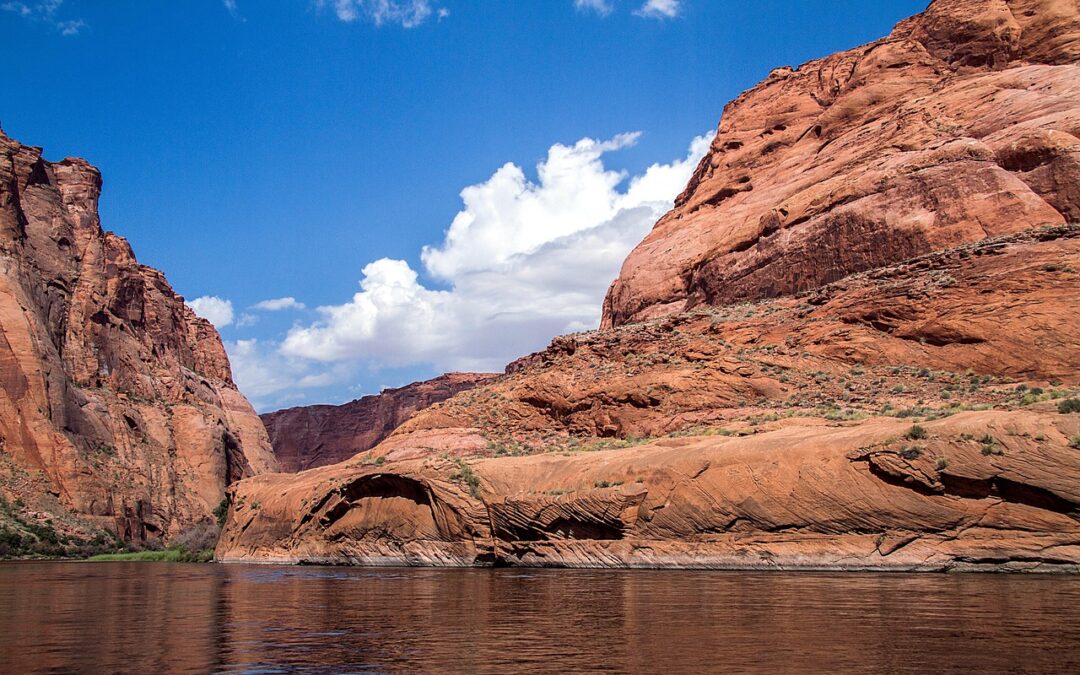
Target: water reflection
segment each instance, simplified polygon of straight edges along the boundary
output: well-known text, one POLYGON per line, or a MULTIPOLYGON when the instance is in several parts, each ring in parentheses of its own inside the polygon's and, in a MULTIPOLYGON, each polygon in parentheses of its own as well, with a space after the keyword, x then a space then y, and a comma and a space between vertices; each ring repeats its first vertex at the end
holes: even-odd
POLYGON ((1076 671, 1080 665, 1080 578, 965 575, 824 574, 493 570, 389 570, 121 563, 11 563, 0 566, 0 667, 7 672, 74 671, 137 672, 281 671, 303 669, 318 671, 539 672, 592 671, 632 672, 779 671, 1076 671))

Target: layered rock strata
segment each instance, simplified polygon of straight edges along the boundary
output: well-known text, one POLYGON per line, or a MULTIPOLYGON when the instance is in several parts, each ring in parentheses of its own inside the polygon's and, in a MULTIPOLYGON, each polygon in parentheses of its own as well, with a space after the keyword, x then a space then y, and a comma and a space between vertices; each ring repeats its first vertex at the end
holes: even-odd
POLYGON ((775 69, 766 80, 726 106, 715 139, 675 206, 628 256, 604 303, 604 325, 612 326, 677 312, 699 305, 750 301, 808 290, 851 274, 955 245, 1045 224, 1080 220, 1080 6, 1073 0, 936 0, 925 13, 901 22, 888 38, 800 66, 775 69))
POLYGON ((546 350, 515 363, 506 377, 421 411, 376 447, 346 462, 290 476, 266 476, 235 485, 229 524, 217 551, 221 560, 376 564, 697 567, 808 567, 828 569, 1075 569, 1080 560, 1080 414, 1059 411, 1062 402, 1080 396, 1080 326, 1073 319, 1080 307, 1080 225, 1042 228, 950 249, 857 275, 797 297, 694 311, 610 330, 560 337, 546 350))
POLYGON ((935 0, 925 13, 902 22, 883 40, 795 68, 781 68, 726 107, 717 137, 678 202, 628 258, 605 302, 603 330, 557 338, 547 350, 512 363, 504 378, 453 397, 414 416, 378 445, 345 462, 287 477, 267 475, 233 486, 229 524, 216 552, 221 560, 395 564, 870 569, 1080 570, 1080 309, 1080 8, 1072 0, 935 0))
POLYGON ((227 357, 214 326, 193 314, 159 271, 138 263, 127 241, 101 228, 96 204, 103 183, 99 171, 81 159, 46 162, 40 148, 27 147, 0 133, 0 489, 7 502, 23 504, 20 518, 47 524, 77 537, 102 529, 128 540, 164 539, 198 522, 211 520, 228 484, 277 468, 263 425, 232 381, 227 357))
POLYGON ((319 405, 295 407, 261 415, 282 472, 294 472, 340 462, 373 447, 417 412, 458 393, 495 380, 498 376, 494 374, 464 373, 450 373, 433 379, 383 391, 377 395, 366 396, 342 405, 319 405))

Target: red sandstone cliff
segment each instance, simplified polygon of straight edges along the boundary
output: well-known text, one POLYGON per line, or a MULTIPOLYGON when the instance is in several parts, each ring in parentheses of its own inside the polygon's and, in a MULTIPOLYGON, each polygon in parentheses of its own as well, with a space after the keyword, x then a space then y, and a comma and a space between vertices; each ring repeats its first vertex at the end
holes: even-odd
POLYGON ((281 471, 292 473, 343 461, 376 445, 417 412, 458 393, 495 380, 498 374, 450 373, 433 379, 383 391, 377 395, 366 396, 342 405, 317 405, 296 407, 261 415, 281 471))
POLYGON ((726 106, 715 140, 675 205, 628 257, 604 304, 605 327, 681 311, 702 304, 726 304, 805 291, 851 274, 950 246, 1046 224, 1080 220, 1080 79, 1075 65, 1080 46, 1076 25, 1080 7, 1072 0, 938 0, 924 14, 902 21, 886 39, 799 66, 774 70, 767 79, 726 106))
POLYGON ((53 522, 60 530, 89 536, 98 527, 132 540, 165 538, 194 523, 211 519, 227 485, 242 478, 277 469, 266 434, 254 411, 232 382, 228 359, 214 327, 194 315, 157 270, 138 264, 126 240, 101 228, 96 206, 102 183, 99 172, 83 160, 70 158, 55 163, 44 160, 40 148, 23 146, 0 133, 0 491, 8 501, 22 500, 28 518, 53 522))
POLYGON ((548 349, 511 363, 506 376, 421 411, 372 449, 342 463, 296 474, 256 477, 232 486, 229 519, 216 553, 221 560, 382 564, 697 567, 1080 570, 1080 413, 1080 281, 1080 8, 1074 0, 936 0, 925 13, 904 21, 884 40, 793 69, 782 68, 726 108, 717 138, 675 207, 628 258, 605 303, 605 330, 556 338, 548 349))

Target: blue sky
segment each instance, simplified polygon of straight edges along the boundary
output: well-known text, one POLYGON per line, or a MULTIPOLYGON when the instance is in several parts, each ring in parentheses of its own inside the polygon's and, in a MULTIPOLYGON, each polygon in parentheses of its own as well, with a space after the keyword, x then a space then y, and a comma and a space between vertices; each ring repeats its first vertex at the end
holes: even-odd
POLYGON ((603 293, 627 251, 669 205, 707 143, 725 103, 781 65, 793 65, 882 36, 900 19, 924 9, 927 0, 754 0, 322 0, 191 0, 183 3, 154 0, 0 0, 0 43, 8 80, 0 90, 0 120, 9 136, 45 148, 47 157, 84 156, 103 170, 102 224, 130 239, 140 260, 164 271, 176 289, 220 325, 240 385, 260 410, 318 402, 339 402, 452 369, 500 369, 507 360, 544 346, 557 333, 594 327, 603 293))

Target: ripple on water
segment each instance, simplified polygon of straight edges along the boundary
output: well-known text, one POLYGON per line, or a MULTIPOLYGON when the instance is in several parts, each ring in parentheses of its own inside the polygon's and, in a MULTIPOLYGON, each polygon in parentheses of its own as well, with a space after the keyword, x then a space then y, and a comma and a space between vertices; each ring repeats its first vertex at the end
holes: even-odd
POLYGON ((944 575, 710 572, 382 569, 130 563, 11 563, 0 566, 0 652, 4 671, 235 672, 352 671, 498 672, 517 671, 699 672, 712 671, 1064 672, 1080 670, 1080 578, 1054 576, 944 575))

